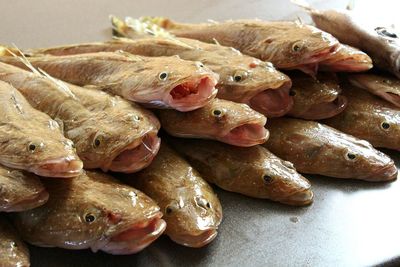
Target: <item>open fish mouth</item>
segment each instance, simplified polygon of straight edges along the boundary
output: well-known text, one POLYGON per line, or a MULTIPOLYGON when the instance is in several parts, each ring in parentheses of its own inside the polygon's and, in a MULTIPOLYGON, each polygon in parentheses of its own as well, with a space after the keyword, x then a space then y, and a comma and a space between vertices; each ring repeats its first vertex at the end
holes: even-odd
POLYGON ((344 96, 339 95, 334 101, 321 103, 311 106, 307 111, 302 114, 301 113, 301 118, 309 120, 320 120, 330 118, 335 116, 342 112, 347 106, 348 102, 346 97, 344 96))
POLYGON ((390 102, 398 107, 400 107, 400 95, 395 93, 389 92, 382 92, 382 98, 383 98, 390 102))
POLYGON ((158 152, 160 147, 161 139, 157 135, 157 133, 149 133, 144 136, 139 144, 137 144, 137 140, 128 146, 120 153, 114 158, 109 167, 109 170, 117 172, 130 173, 136 172, 148 166, 152 161, 158 152))
POLYGON ((2 211, 7 212, 20 212, 38 207, 46 203, 49 197, 49 193, 44 189, 39 192, 24 199, 18 202, 10 202, 7 206, 3 206, 2 211))
POLYGON ((165 102, 172 108, 177 110, 183 112, 191 111, 204 106, 216 96, 218 91, 215 87, 217 83, 217 79, 209 77, 202 77, 195 79, 179 84, 172 88, 169 93, 165 102))
POLYGON ((313 52, 308 55, 305 56, 306 59, 304 63, 307 64, 317 63, 327 59, 333 56, 338 50, 338 48, 341 46, 338 44, 336 44, 329 47, 323 49, 317 52, 313 52))
POLYGON ((78 176, 82 171, 83 166, 83 162, 79 159, 72 157, 50 160, 49 160, 42 164, 36 167, 32 167, 30 171, 31 171, 37 175, 45 177, 50 177, 69 178, 78 176))
POLYGON ((173 241, 184 246, 195 248, 199 248, 204 246, 208 244, 214 240, 218 234, 217 229, 211 228, 213 229, 208 229, 200 232, 200 234, 183 234, 175 236, 169 236, 173 241))
POLYGON ((221 141, 232 145, 244 147, 248 147, 256 145, 261 144, 267 141, 269 137, 269 132, 264 126, 264 124, 255 122, 251 123, 246 123, 236 127, 229 131, 229 133, 218 139, 221 141))
POLYGON ((116 255, 124 255, 133 254, 138 252, 142 250, 148 246, 154 241, 165 231, 166 227, 166 223, 162 218, 161 220, 162 215, 159 211, 156 216, 154 216, 150 219, 144 222, 137 223, 131 226, 127 229, 111 237, 105 245, 99 248, 101 250, 108 253, 116 255))

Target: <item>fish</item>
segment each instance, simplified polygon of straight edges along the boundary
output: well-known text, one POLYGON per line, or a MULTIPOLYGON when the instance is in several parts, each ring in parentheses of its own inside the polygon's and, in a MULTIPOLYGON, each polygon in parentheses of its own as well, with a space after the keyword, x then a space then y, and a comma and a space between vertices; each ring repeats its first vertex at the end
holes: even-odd
POLYGON ((254 198, 267 199, 285 204, 297 206, 308 205, 313 202, 313 194, 309 181, 297 172, 291 163, 283 160, 277 157, 265 148, 261 146, 245 147, 238 147, 214 141, 187 139, 171 139, 168 140, 173 148, 187 160, 201 175, 206 181, 228 191, 237 193, 254 198))
POLYGON ((337 38, 340 42, 360 49, 368 54, 372 58, 374 66, 390 72, 399 78, 400 78, 400 41, 399 37, 393 29, 389 27, 384 27, 378 23, 371 22, 370 18, 366 21, 361 20, 355 16, 355 14, 349 11, 323 10, 318 10, 305 3, 296 3, 307 11, 318 28, 331 34, 337 38))
POLYGON ((338 47, 337 52, 327 59, 319 63, 319 70, 323 71, 334 72, 363 72, 368 70, 373 67, 372 59, 365 53, 358 49, 344 44, 340 44, 339 49, 338 47))
POLYGON ((201 176, 198 172, 191 167, 188 162, 183 159, 164 142, 161 147, 159 153, 149 167, 133 175, 133 177, 128 176, 124 181, 140 190, 157 202, 164 214, 163 219, 167 222, 167 227, 165 232, 171 239, 177 243, 185 246, 198 248, 206 245, 213 241, 217 235, 217 231, 222 219, 222 207, 216 195, 213 190, 201 176))
POLYGON ((359 138, 366 140, 376 147, 392 149, 400 151, 400 109, 392 104, 381 99, 373 95, 366 91, 353 86, 347 83, 342 83, 344 93, 348 99, 349 104, 344 112, 323 122, 328 125, 341 131, 359 138))
POLYGON ((294 105, 288 114, 288 116, 309 120, 318 120, 332 117, 342 112, 347 107, 347 101, 346 97, 341 95, 341 89, 335 75, 328 73, 322 73, 318 74, 317 79, 315 79, 299 72, 293 72, 290 74, 293 84, 290 93, 294 99, 294 105))
MULTIPOLYGON (((118 95, 128 100, 139 103, 151 108, 172 108, 183 112, 193 110, 203 106, 216 96, 218 90, 215 87, 219 76, 200 63, 182 60, 178 57, 143 57, 121 52, 104 52, 65 56, 31 55, 28 61, 35 67, 43 70, 50 75, 61 80, 80 86, 105 91, 114 95, 118 95)), ((0 61, 26 69, 26 65, 14 57, 2 56, 0 61)))
POLYGON ((142 34, 122 21, 114 17, 112 25, 117 25, 116 19, 119 23, 116 29, 123 36, 136 39, 118 38, 105 42, 77 44, 24 51, 29 54, 47 54, 57 56, 108 51, 112 52, 121 50, 136 55, 153 57, 178 55, 181 59, 200 62, 219 75, 219 80, 216 86, 218 90, 217 97, 223 99, 248 104, 254 109, 269 117, 283 116, 293 106, 293 101, 289 94, 291 83, 289 77, 275 69, 271 63, 262 61, 256 58, 245 55, 235 49, 219 45, 206 43, 191 39, 185 38, 157 36, 150 36, 146 33, 142 34))
POLYGON ((196 110, 184 113, 172 110, 160 110, 158 113, 163 129, 170 135, 183 138, 198 138, 216 140, 233 145, 245 147, 252 146, 263 143, 268 139, 269 134, 264 126, 267 121, 266 117, 259 113, 253 110, 247 105, 219 99, 216 98, 204 107, 196 110))
POLYGON ((34 72, 29 72, 11 65, 0 63, 0 80, 7 82, 20 91, 33 107, 47 114, 54 120, 59 122, 66 137, 73 141, 77 154, 83 162, 84 168, 89 169, 100 168, 105 171, 125 172, 129 173, 137 171, 149 165, 159 149, 160 139, 157 135, 160 125, 156 117, 150 112, 133 103, 116 96, 112 96, 104 92, 72 85, 56 79, 31 67, 34 72))
POLYGON ((356 74, 348 75, 347 79, 351 84, 355 86, 363 89, 389 102, 397 107, 400 107, 400 80, 395 77, 390 75, 382 74, 362 73, 364 74, 356 74))
POLYGON ((287 118, 277 118, 270 121, 268 128, 270 132, 270 139, 263 145, 273 153, 285 160, 292 162, 297 170, 301 173, 322 175, 331 177, 347 179, 356 179, 375 182, 391 181, 397 179, 397 169, 392 159, 383 153, 373 148, 370 143, 339 131, 333 128, 318 122, 287 118))
POLYGON ((0 164, 10 168, 28 171, 40 176, 65 178, 74 177, 80 174, 83 164, 76 153, 73 142, 69 139, 65 138, 57 122, 52 119, 47 115, 33 108, 18 90, 13 87, 6 82, 0 81, 0 115, 0 164))
POLYGON ((48 202, 44 205, 34 209, 17 213, 13 217, 14 224, 24 240, 33 245, 44 247, 58 247, 68 249, 90 249, 94 252, 101 251, 116 255, 121 255, 137 253, 149 245, 161 235, 165 229, 166 225, 159 208, 154 201, 140 191, 122 183, 104 173, 92 171, 86 171, 76 178, 66 180, 46 179, 42 180, 50 195, 48 202))
POLYGON ((277 69, 297 69, 302 71, 311 75, 315 75, 318 67, 318 62, 322 61, 329 57, 335 52, 339 45, 338 40, 331 35, 312 26, 296 21, 273 21, 251 20, 233 20, 222 22, 218 22, 198 24, 189 24, 179 23, 163 17, 141 17, 142 21, 156 24, 177 36, 195 39, 202 41, 211 43, 216 41, 222 45, 235 48, 245 54, 262 60, 271 62, 277 69))
POLYGON ((29 251, 27 247, 20 238, 13 227, 11 225, 3 216, 0 220, 0 265, 3 267, 30 267, 30 256, 29 251))
POLYGON ((42 205, 46 203, 49 197, 48 193, 41 182, 38 176, 26 172, 15 170, 2 166, 0 166, 0 212, 17 212, 32 209, 42 205))

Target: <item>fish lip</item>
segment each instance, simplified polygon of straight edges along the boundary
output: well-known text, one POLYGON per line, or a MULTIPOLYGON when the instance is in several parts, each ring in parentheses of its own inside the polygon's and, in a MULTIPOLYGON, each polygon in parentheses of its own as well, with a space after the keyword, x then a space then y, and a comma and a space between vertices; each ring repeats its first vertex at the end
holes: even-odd
POLYGON ((49 193, 43 188, 41 191, 34 195, 15 203, 10 203, 6 206, 2 206, 4 207, 0 209, 3 212, 20 212, 28 210, 33 209, 40 206, 45 204, 48 200, 49 196, 49 193))
POLYGON ((372 174, 364 179, 372 182, 378 182, 393 181, 397 179, 398 174, 398 170, 396 166, 393 161, 392 161, 390 165, 385 166, 373 172, 372 174))
POLYGON ((83 163, 79 158, 75 157, 66 157, 68 158, 54 159, 45 161, 45 162, 38 166, 32 166, 29 168, 31 172, 35 173, 37 175, 45 177, 69 178, 72 178, 77 176, 81 174, 83 169, 83 163), (56 167, 60 163, 66 164, 69 166, 65 166, 63 167, 67 167, 74 164, 73 168, 68 170, 58 171, 51 170, 52 167, 56 167))
POLYGON ((334 44, 332 46, 332 44, 328 47, 323 48, 318 51, 312 51, 314 52, 308 54, 305 56, 306 60, 305 59, 303 63, 304 65, 309 64, 318 63, 327 59, 331 56, 335 54, 338 50, 340 46, 339 42, 334 44))
POLYGON ((309 188, 307 189, 299 192, 293 193, 295 194, 290 195, 286 198, 285 199, 281 199, 279 202, 286 204, 298 206, 302 206, 309 205, 313 202, 314 196, 314 195, 313 191, 309 188))
POLYGON ((338 95, 334 101, 321 103, 317 105, 315 105, 309 108, 305 113, 301 114, 301 118, 303 119, 312 120, 318 120, 327 119, 335 116, 339 114, 344 111, 348 104, 348 102, 347 97, 346 97, 342 95, 338 95), (333 107, 331 110, 320 111, 319 105, 329 105, 333 107), (317 110, 319 112, 314 112, 317 110), (317 114, 315 115, 312 114, 317 114))
POLYGON ((184 234, 178 235, 172 236, 174 235, 168 235, 168 232, 167 234, 173 241, 179 244, 187 247, 196 248, 204 247, 210 243, 217 237, 218 233, 217 228, 210 228, 203 230, 200 234, 196 235, 184 234))
POLYGON ((230 129, 228 133, 218 139, 219 141, 233 145, 243 147, 248 147, 264 143, 268 140, 270 134, 268 130, 264 127, 265 123, 260 122, 262 121, 253 121, 255 120, 251 121, 244 122, 237 126, 230 129), (244 126, 256 126, 262 128, 261 130, 263 130, 261 135, 257 138, 247 139, 243 141, 240 141, 237 139, 232 135, 232 131, 239 128, 244 126), (234 141, 229 141, 229 140, 233 140, 234 141))

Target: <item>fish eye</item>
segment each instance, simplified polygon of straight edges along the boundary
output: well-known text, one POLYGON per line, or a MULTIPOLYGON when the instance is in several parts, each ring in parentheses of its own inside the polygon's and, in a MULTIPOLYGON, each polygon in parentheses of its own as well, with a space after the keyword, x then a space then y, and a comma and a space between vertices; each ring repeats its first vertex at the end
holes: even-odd
POLYGON ((89 213, 85 215, 85 220, 87 223, 91 223, 95 221, 96 219, 95 215, 94 215, 90 213, 89 213))
POLYGON ((165 209, 165 213, 166 215, 170 215, 173 212, 179 210, 177 209, 181 209, 180 208, 179 204, 175 201, 171 203, 172 204, 167 205, 165 209))
POLYGON ((269 184, 273 182, 273 177, 272 177, 268 175, 264 175, 263 178, 264 182, 267 184, 269 184))
POLYGON ((103 142, 103 136, 101 135, 96 135, 95 139, 94 137, 93 146, 94 148, 98 148, 103 142))
POLYGON ((11 246, 14 248, 18 247, 17 243, 13 241, 12 243, 11 241, 11 246))
POLYGON ((234 74, 233 78, 235 82, 240 82, 246 79, 247 75, 247 72, 243 71, 238 71, 234 74))
POLYGON ((205 209, 209 209, 211 208, 211 204, 204 198, 199 196, 198 195, 195 199, 196 204, 200 207, 204 208, 205 209))
POLYGON ((141 121, 142 118, 140 116, 136 115, 134 115, 133 118, 134 121, 141 121))
POLYGON ((382 129, 386 130, 390 128, 390 124, 387 122, 382 122, 381 125, 382 129))
POLYGON ((292 47, 292 51, 294 52, 298 52, 303 48, 303 44, 301 42, 297 42, 293 44, 292 47))
POLYGON ((295 96, 296 95, 296 91, 294 90, 290 90, 289 93, 290 96, 295 96))
POLYGON ((44 146, 43 143, 38 143, 32 142, 28 144, 27 149, 29 152, 33 153, 39 150, 39 148, 42 148, 44 146))
POLYGON ((32 152, 34 152, 36 149, 36 145, 32 143, 31 142, 28 146, 28 150, 32 152))
POLYGON ((352 153, 347 153, 346 156, 349 160, 355 160, 356 159, 356 155, 352 153))
POLYGON ((218 109, 214 109, 213 111, 212 109, 212 115, 215 117, 219 118, 223 116, 223 112, 222 111, 218 109))
POLYGON ((163 81, 167 80, 168 76, 168 73, 166 72, 161 72, 159 75, 159 79, 163 81))
POLYGON ((197 62, 196 65, 201 68, 205 67, 204 66, 204 64, 200 62, 197 62))

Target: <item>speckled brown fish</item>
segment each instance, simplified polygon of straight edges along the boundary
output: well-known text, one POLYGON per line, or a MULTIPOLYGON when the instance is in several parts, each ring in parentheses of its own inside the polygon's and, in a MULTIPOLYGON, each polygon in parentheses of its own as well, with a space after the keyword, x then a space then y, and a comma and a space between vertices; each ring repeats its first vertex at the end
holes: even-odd
POLYGON ((160 110, 158 113, 163 129, 173 136, 185 138, 194 138, 211 139, 234 145, 243 147, 252 146, 263 143, 268 139, 269 133, 264 127, 267 120, 263 115, 253 110, 245 104, 241 104, 225 100, 215 99, 205 106, 197 110, 184 113, 172 110, 160 110))
POLYGON ((363 89, 389 102, 398 107, 400 107, 400 80, 393 76, 382 74, 373 74, 368 73, 364 74, 358 74, 348 75, 347 77, 350 83, 353 85, 363 89))
POLYGON ((295 167, 299 172, 312 174, 316 174, 340 178, 348 178, 364 180, 374 182, 395 180, 397 176, 397 169, 393 161, 385 154, 373 148, 371 144, 364 140, 359 139, 341 132, 323 124, 317 122, 286 118, 278 118, 270 121, 268 127, 271 135, 269 141, 263 145, 280 157, 293 163, 295 167))
POLYGON ((5 220, 2 216, 0 219, 0 267, 30 267, 30 258, 29 251, 25 244, 21 241, 19 236, 10 224, 5 220))
POLYGON ((294 117, 311 120, 318 120, 332 117, 343 111, 347 105, 347 98, 341 95, 341 89, 335 75, 331 74, 319 74, 317 79, 301 73, 299 72, 293 72, 290 74, 293 84, 290 93, 294 99, 294 106, 287 115, 294 117))
MULTIPOLYGON (((218 75, 197 62, 183 60, 178 57, 148 57, 136 56, 122 52, 103 52, 66 56, 35 56, 29 57, 29 61, 34 67, 42 69, 52 76, 73 84, 90 87, 94 89, 106 91, 132 101, 144 104, 150 107, 161 108, 172 108, 182 111, 190 111, 203 106, 218 94, 215 86, 218 80, 218 75)), ((2 56, 0 61, 21 67, 26 68, 24 64, 14 57, 2 56)))
POLYGON ((14 222, 23 239, 32 244, 44 247, 59 247, 69 249, 85 249, 89 248, 94 252, 99 250, 113 254, 130 254, 135 253, 145 248, 162 234, 166 226, 165 222, 161 218, 162 214, 155 202, 141 192, 129 186, 122 184, 109 176, 98 172, 91 172, 87 171, 74 179, 66 180, 44 179, 43 182, 50 195, 48 202, 44 205, 35 209, 18 213, 14 217, 14 222))
POLYGON ((311 190, 311 186, 307 179, 300 175, 295 169, 291 163, 280 159, 274 155, 262 146, 255 146, 246 148, 237 147, 213 141, 186 139, 171 139, 172 147, 174 148, 187 159, 190 164, 200 173, 205 180, 218 186, 225 190, 238 193, 255 198, 268 199, 286 204, 299 206, 310 204, 313 199, 313 194, 311 190))
POLYGON ((245 54, 258 58, 262 60, 272 62, 278 69, 298 69, 311 74, 315 74, 318 66, 318 62, 322 61, 335 52, 339 43, 333 36, 309 25, 303 24, 299 22, 285 21, 238 20, 199 24, 186 24, 174 22, 169 19, 160 17, 150 18, 144 17, 141 21, 149 21, 157 24, 177 36, 191 38, 206 42, 217 42, 222 45, 233 47, 245 54))
POLYGON ((155 156, 159 148, 160 140, 156 135, 160 126, 158 120, 154 115, 135 104, 96 90, 86 89, 71 85, 42 74, 33 68, 34 73, 0 62, 0 80, 10 83, 21 92, 33 107, 47 114, 62 125, 65 136, 74 142, 77 153, 82 160, 85 168, 101 168, 105 171, 130 172, 137 171, 147 166, 155 156))
POLYGON ((48 200, 49 195, 40 181, 39 177, 35 175, 17 170, 10 169, 0 165, 0 212, 15 212, 32 209, 42 205, 48 200))
POLYGON ((11 168, 29 171, 41 176, 56 177, 75 177, 81 172, 83 164, 76 154, 72 141, 64 137, 58 124, 47 115, 34 109, 27 101, 19 91, 7 83, 0 81, 0 164, 11 168))
POLYGON ((165 232, 172 240, 182 245, 190 247, 201 247, 211 242, 217 235, 217 230, 222 218, 222 207, 217 197, 211 188, 190 165, 168 146, 163 142, 159 153, 151 165, 147 168, 126 180, 126 181, 146 194, 156 201, 165 215, 163 217, 167 224, 167 228, 165 232))
POLYGON ((327 124, 341 131, 366 140, 376 147, 380 147, 398 150, 400 150, 400 109, 389 103, 363 90, 347 84, 343 84, 343 91, 349 101, 349 105, 344 112, 328 120, 324 121, 327 124))

